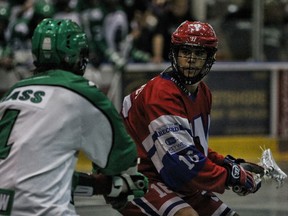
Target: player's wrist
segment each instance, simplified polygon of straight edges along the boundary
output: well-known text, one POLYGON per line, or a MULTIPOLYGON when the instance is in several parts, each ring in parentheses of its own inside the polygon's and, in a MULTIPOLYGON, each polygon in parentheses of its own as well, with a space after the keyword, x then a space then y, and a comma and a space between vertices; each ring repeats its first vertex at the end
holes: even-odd
POLYGON ((101 195, 105 195, 109 193, 110 193, 111 189, 112 181, 112 177, 100 174, 94 174, 78 172, 75 172, 73 176, 73 181, 75 185, 74 190, 74 195, 79 196, 86 196, 101 195))

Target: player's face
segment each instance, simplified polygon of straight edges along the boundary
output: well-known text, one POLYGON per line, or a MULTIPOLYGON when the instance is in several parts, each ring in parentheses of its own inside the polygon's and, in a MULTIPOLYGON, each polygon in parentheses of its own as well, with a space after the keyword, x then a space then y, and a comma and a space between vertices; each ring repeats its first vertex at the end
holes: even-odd
POLYGON ((207 53, 203 48, 187 47, 182 47, 179 49, 178 58, 178 66, 180 70, 181 74, 182 72, 184 76, 191 78, 197 75, 202 69, 205 63, 207 57, 207 53))

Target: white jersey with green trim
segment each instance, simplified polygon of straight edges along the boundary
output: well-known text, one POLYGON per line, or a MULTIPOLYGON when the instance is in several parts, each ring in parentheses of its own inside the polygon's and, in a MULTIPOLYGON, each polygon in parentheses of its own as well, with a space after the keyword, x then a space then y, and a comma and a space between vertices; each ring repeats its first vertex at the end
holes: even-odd
POLYGON ((119 116, 110 101, 92 84, 83 78, 66 71, 51 71, 43 75, 40 75, 21 81, 12 88, 2 99, 0 105, 0 215, 8 212, 12 215, 22 216, 49 215, 77 215, 74 208, 70 203, 71 197, 71 182, 79 150, 83 151, 94 164, 94 168, 105 174, 115 175, 135 165, 136 157, 136 150, 133 142, 126 132, 119 116))

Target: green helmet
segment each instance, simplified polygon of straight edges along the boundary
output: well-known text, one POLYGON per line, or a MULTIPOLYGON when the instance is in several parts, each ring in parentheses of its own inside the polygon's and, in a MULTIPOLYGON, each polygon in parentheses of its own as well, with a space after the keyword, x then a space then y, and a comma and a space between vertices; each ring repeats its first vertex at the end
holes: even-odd
POLYGON ((38 70, 57 69, 62 69, 71 71, 78 74, 83 74, 86 68, 88 61, 88 40, 86 34, 83 32, 78 24, 70 20, 66 19, 56 19, 46 18, 39 23, 34 31, 32 39, 32 52, 34 59, 34 64, 38 70))

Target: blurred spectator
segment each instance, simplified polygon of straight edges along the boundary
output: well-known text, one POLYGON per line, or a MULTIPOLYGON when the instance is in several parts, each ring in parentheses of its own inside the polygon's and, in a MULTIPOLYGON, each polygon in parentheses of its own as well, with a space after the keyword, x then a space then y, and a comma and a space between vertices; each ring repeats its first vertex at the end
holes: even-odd
POLYGON ((224 17, 222 25, 223 32, 225 35, 226 40, 227 38, 227 43, 231 50, 232 60, 240 61, 244 61, 248 60, 252 58, 252 42, 251 44, 252 38, 252 7, 253 1, 247 0, 242 1, 238 1, 238 3, 228 4, 228 11, 224 17))
POLYGON ((8 26, 11 13, 11 9, 10 4, 6 1, 0 1, 0 97, 17 81, 17 77, 13 74, 11 69, 13 68, 13 59, 12 50, 8 43, 7 44, 7 39, 5 35, 8 26))
POLYGON ((218 43, 217 53, 216 60, 219 61, 224 61, 231 60, 232 58, 231 52, 230 48, 227 43, 227 39, 224 31, 229 31, 222 28, 221 24, 222 25, 225 14, 223 12, 227 11, 227 7, 229 4, 227 0, 221 0, 215 1, 216 0, 207 2, 207 13, 206 11, 207 16, 206 18, 208 23, 212 26, 217 34, 217 37, 220 39, 218 43))
POLYGON ((11 11, 11 8, 8 2, 0 1, 0 61, 1 69, 10 70, 12 67, 12 51, 7 42, 7 39, 5 35, 9 22, 10 15, 11 11))
POLYGON ((31 20, 33 13, 33 7, 34 1, 32 0, 21 0, 17 1, 11 1, 11 12, 8 29, 7 35, 7 39, 13 47, 16 46, 16 48, 22 46, 22 40, 26 40, 29 36, 29 32, 28 21, 31 20))
POLYGON ((128 9, 126 6, 125 10, 129 16, 130 29, 129 34, 125 40, 126 44, 126 55, 130 55, 129 62, 150 62, 151 58, 152 48, 152 38, 158 21, 152 10, 151 2, 146 0, 139 0, 134 2, 128 9), (129 41, 130 43, 130 48, 127 47, 129 41))
MULTIPOLYGON (((30 43, 31 33, 39 21, 45 17, 62 18, 70 18, 82 26, 90 39, 91 55, 91 60, 86 72, 97 70, 98 66, 103 63, 111 63, 118 69, 123 69, 128 62, 152 62, 159 63, 168 61, 170 36, 172 30, 185 20, 195 20, 192 14, 191 0, 84 0, 0 0, 1 4, 9 4, 9 19, 6 19, 4 29, 9 29, 1 31, 1 67, 15 67, 20 79, 28 75, 21 73, 21 67, 33 67, 31 53, 26 51, 31 47, 30 43), (8 52, 10 57, 3 60, 3 54, 8 52)), ((206 9, 207 21, 218 31, 218 37, 222 38, 217 55, 217 60, 247 61, 252 59, 252 36, 253 26, 252 17, 253 1, 247 0, 208 0, 206 9)), ((287 1, 271 0, 265 0, 263 39, 264 60, 270 61, 287 60, 287 51, 288 42, 284 39, 288 36, 287 23, 288 11, 287 1)), ((93 76, 100 81, 100 72, 93 72, 93 76)))
POLYGON ((14 5, 13 17, 10 22, 9 29, 9 37, 8 35, 9 44, 13 50, 14 62, 14 72, 18 74, 20 80, 21 79, 30 76, 32 72, 29 71, 34 68, 33 63, 33 58, 31 52, 31 39, 34 29, 41 20, 48 17, 52 17, 54 13, 54 8, 52 4, 47 0, 38 0, 34 2, 33 0, 28 0, 22 5, 14 5))
POLYGON ((121 48, 120 44, 125 38, 128 34, 129 25, 126 14, 122 9, 120 4, 118 0, 108 0, 104 1, 94 0, 90 0, 86 1, 86 8, 82 9, 81 14, 82 19, 84 28, 87 33, 90 40, 91 63, 97 68, 101 63, 106 62, 113 63, 117 69, 123 69, 126 63, 126 61, 123 57, 121 48))
MULTIPOLYGON (((160 63, 164 61, 169 61, 170 39, 173 32, 182 22, 186 20, 193 21, 195 20, 191 13, 191 1, 187 0, 172 0, 167 2, 165 5, 164 11, 158 13, 159 17, 159 21, 156 27, 155 34, 152 41, 152 49, 153 57, 152 61, 156 63, 160 63)), ((159 2, 163 4, 162 1, 159 2)))
MULTIPOLYGON (((253 18, 252 14, 253 10, 253 1, 248 0, 244 0, 228 5, 228 12, 224 19, 222 26, 223 31, 227 40, 228 45, 231 49, 232 59, 230 60, 239 61, 245 61, 253 59, 252 50, 253 49, 252 38, 253 31, 255 27, 253 25, 253 18)), ((264 5, 264 9, 263 14, 264 18, 262 35, 263 43, 263 61, 279 61, 287 59, 286 51, 283 45, 285 42, 285 35, 284 37, 285 29, 283 27, 285 23, 285 4, 283 1, 273 0, 266 0, 262 2, 264 5)))
POLYGON ((53 18, 58 19, 70 19, 74 21, 80 26, 82 26, 80 15, 77 8, 78 4, 82 4, 83 1, 71 0, 53 0, 53 4, 56 10, 54 15, 53 18))
POLYGON ((55 10, 54 5, 48 0, 36 0, 33 5, 33 14, 28 24, 29 26, 29 37, 31 40, 33 33, 33 32, 37 25, 45 18, 50 18, 54 16, 55 10))
POLYGON ((264 23, 263 36, 264 54, 265 58, 264 60, 270 61, 274 61, 287 60, 287 51, 284 47, 283 44, 285 44, 286 39, 284 36, 285 30, 284 26, 285 22, 285 4, 282 2, 278 0, 271 0, 267 1, 268 0, 265 1, 264 10, 264 23))

